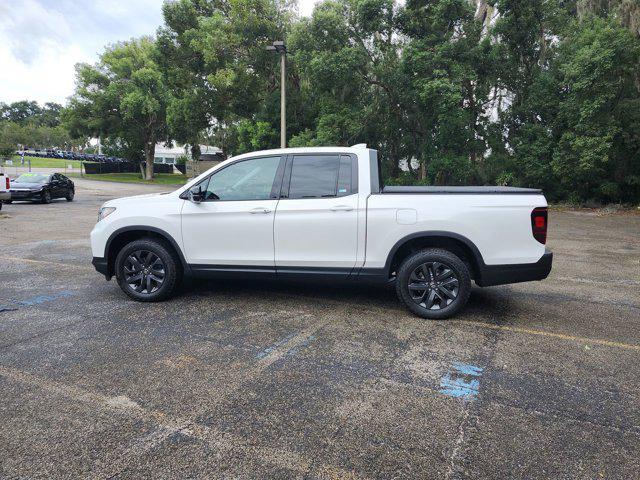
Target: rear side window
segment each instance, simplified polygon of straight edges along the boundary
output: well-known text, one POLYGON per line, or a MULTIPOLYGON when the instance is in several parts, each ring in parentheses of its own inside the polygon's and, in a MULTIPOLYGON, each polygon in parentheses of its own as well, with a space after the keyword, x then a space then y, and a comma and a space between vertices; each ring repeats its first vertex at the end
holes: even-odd
POLYGON ((292 162, 288 198, 292 199, 313 198, 328 198, 353 194, 352 179, 353 166, 351 157, 344 155, 305 155, 303 156, 294 156, 292 162))
POLYGON ((339 156, 297 156, 293 158, 289 194, 290 199, 332 197, 336 195, 336 187, 339 168, 339 156))

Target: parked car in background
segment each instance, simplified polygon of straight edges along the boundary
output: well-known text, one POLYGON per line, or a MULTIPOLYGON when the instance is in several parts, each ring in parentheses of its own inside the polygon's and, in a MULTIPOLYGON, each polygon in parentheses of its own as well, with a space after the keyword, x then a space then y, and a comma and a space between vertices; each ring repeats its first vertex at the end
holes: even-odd
POLYGON ((220 163, 173 193, 132 197, 108 201, 100 210, 99 219, 91 234, 94 267, 108 279, 115 275, 122 290, 136 301, 154 301, 169 297, 185 274, 197 277, 276 278, 306 280, 394 282, 398 296, 410 311, 425 318, 438 319, 453 316, 463 308, 470 296, 472 279, 482 287, 547 278, 552 266, 552 253, 545 249, 547 226, 547 202, 539 189, 504 187, 468 187, 382 186, 377 151, 359 145, 352 147, 278 149, 241 155, 220 163))
POLYGON ((53 199, 60 198, 64 198, 68 201, 73 201, 75 194, 75 187, 73 181, 61 174, 24 173, 15 179, 12 183, 10 191, 11 196, 7 203, 15 201, 35 201, 43 203, 50 203, 53 199))
POLYGON ((10 201, 11 196, 10 195, 10 190, 11 182, 9 177, 3 173, 0 173, 0 211, 2 208, 2 204, 7 201, 10 201))

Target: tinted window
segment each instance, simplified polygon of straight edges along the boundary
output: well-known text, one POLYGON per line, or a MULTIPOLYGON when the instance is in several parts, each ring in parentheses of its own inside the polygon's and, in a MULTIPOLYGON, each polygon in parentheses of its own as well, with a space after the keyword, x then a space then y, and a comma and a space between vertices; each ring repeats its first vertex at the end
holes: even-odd
POLYGON ((339 156, 298 156, 294 157, 292 164, 290 185, 289 192, 289 198, 293 199, 300 198, 313 198, 332 197, 336 195, 338 173, 340 165, 339 156))
POLYGON ((202 183, 202 188, 205 193, 205 200, 262 200, 271 198, 272 188, 280 160, 279 157, 267 157, 241 161, 224 168, 211 176, 205 189, 206 181, 202 183))

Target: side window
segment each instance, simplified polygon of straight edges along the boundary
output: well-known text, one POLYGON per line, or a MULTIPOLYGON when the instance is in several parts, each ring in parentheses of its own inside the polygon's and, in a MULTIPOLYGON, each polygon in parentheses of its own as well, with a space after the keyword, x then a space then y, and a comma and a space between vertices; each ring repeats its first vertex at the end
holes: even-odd
POLYGON ((289 192, 288 198, 292 199, 311 198, 334 197, 336 196, 338 174, 340 163, 339 155, 332 156, 324 155, 310 156, 294 156, 292 163, 289 192))
POLYGON ((201 186, 204 193, 204 200, 221 200, 225 201, 242 200, 266 200, 271 198, 272 189, 281 157, 275 156, 240 161, 225 168, 213 174, 209 179, 205 189, 204 182, 201 186))
POLYGON ((351 157, 347 155, 300 155, 293 158, 292 163, 288 198, 292 199, 311 198, 325 198, 346 196, 357 192, 354 181, 355 166, 351 157))

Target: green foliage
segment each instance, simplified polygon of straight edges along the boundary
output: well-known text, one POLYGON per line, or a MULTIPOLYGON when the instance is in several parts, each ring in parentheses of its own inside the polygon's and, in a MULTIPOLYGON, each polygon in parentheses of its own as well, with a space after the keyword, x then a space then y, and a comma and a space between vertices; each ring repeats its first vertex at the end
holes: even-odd
POLYGON ((190 158, 185 155, 181 155, 177 157, 175 163, 178 165, 182 165, 186 164, 187 160, 188 162, 190 158))
POLYGON ((242 153, 271 148, 278 143, 279 135, 269 122, 254 122, 247 120, 242 120, 237 127, 237 152, 242 153))
POLYGON ((63 119, 67 127, 73 133, 105 137, 129 152, 129 158, 144 156, 147 164, 147 175, 150 179, 153 174, 153 159, 156 142, 169 140, 166 121, 167 107, 173 97, 167 85, 165 73, 158 64, 159 54, 156 44, 152 39, 145 37, 139 39, 120 43, 106 49, 97 65, 78 64, 77 69, 77 82, 76 91, 63 115, 63 119))
POLYGON ((37 127, 57 127, 60 123, 60 114, 63 107, 59 104, 51 102, 46 103, 41 108, 38 103, 34 101, 25 101, 17 101, 10 104, 0 103, 0 122, 11 122, 24 126, 29 125, 37 127))
POLYGON ((553 157, 552 166, 564 189, 573 192, 581 198, 595 198, 606 201, 624 201, 639 195, 640 171, 640 99, 635 81, 637 77, 640 58, 640 45, 630 33, 609 21, 597 18, 592 18, 573 30, 559 52, 559 80, 563 88, 563 97, 558 114, 561 131, 558 144, 553 157))
MULTIPOLYGON (((163 4, 164 22, 154 42, 146 38, 120 44, 107 50, 96 66, 79 65, 77 91, 63 117, 70 135, 102 135, 105 148, 127 152, 129 158, 149 157, 149 142, 174 140, 192 145, 192 155, 197 156, 200 142, 220 146, 228 155, 279 146, 280 59, 264 48, 274 40, 287 39, 287 136, 290 146, 348 145, 365 142, 379 151, 386 181, 391 184, 490 184, 543 187, 550 200, 640 202, 640 10, 635 0, 408 0, 402 5, 391 0, 326 0, 317 4, 310 18, 297 18, 290 3, 271 0, 179 0, 163 4)), ((0 118, 12 119, 13 126, 44 116, 31 101, 0 107, 0 118)))

